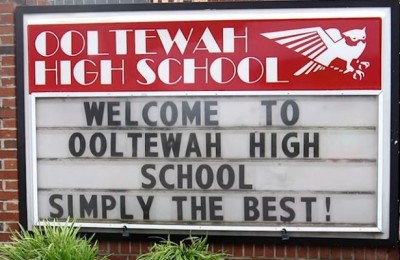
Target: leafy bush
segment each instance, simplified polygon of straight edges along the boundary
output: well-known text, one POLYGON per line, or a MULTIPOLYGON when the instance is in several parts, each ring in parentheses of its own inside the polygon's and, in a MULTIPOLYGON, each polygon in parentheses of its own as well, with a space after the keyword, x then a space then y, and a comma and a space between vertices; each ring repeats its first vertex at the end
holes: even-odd
MULTIPOLYGON (((67 222, 60 226, 51 226, 50 223, 46 223, 42 228, 34 227, 31 233, 21 228, 20 232, 14 232, 11 237, 12 243, 0 245, 0 259, 11 260, 26 260, 30 259, 41 260, 93 260, 98 259, 98 250, 97 243, 92 243, 92 237, 87 239, 78 235, 79 228, 73 226, 74 222, 67 222)), ((102 260, 106 260, 107 258, 103 256, 102 260)))
POLYGON ((170 240, 170 236, 168 239, 162 239, 159 243, 155 243, 150 249, 149 252, 142 255, 137 258, 137 260, 202 260, 200 259, 209 260, 220 260, 225 258, 227 254, 221 253, 217 253, 209 252, 208 249, 207 238, 193 237, 191 236, 180 241, 179 244, 174 242, 170 240))

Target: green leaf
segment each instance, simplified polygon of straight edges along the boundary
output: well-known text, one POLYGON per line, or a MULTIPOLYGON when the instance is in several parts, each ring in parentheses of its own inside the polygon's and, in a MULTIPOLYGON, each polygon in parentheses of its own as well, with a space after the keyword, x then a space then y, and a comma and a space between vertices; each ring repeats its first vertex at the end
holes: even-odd
MULTIPOLYGON (((0 259, 9 260, 93 260, 97 260, 99 251, 98 248, 97 243, 92 242, 93 236, 87 239, 79 235, 79 228, 74 227, 75 221, 68 220, 60 225, 57 223, 51 223, 45 220, 45 225, 41 227, 34 226, 32 232, 29 232, 20 227, 20 231, 14 232, 11 237, 12 244, 0 244, 0 259)), ((107 258, 103 256, 102 260, 107 260, 107 258)))
POLYGON ((208 251, 208 247, 207 238, 196 237, 190 236, 182 240, 177 243, 171 240, 169 235, 167 239, 161 239, 160 243, 156 243, 148 250, 150 251, 139 256, 136 260, 199 260, 203 259, 208 260, 221 260, 228 256, 227 254, 221 253, 216 253, 208 251))

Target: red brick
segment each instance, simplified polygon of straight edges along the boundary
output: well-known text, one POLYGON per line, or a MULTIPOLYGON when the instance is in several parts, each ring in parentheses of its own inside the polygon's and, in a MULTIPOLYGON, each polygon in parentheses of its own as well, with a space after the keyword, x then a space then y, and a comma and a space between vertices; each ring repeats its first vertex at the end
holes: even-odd
POLYGON ((285 257, 285 247, 280 245, 276 245, 275 248, 275 257, 285 257))
POLYGON ((130 242, 128 241, 121 241, 121 252, 122 254, 126 254, 130 253, 130 242))
POLYGON ((223 251, 228 254, 234 256, 233 244, 225 244, 221 245, 223 246, 223 251))
POLYGON ((16 138, 17 135, 16 132, 17 134, 16 130, 0 130, 0 138, 16 138))
MULTIPOLYGON (((153 243, 151 242, 142 242, 140 243, 141 249, 141 253, 145 253, 149 251, 150 249, 151 247, 152 249, 153 243)), ((223 248, 221 248, 220 252, 224 251, 223 250, 223 248)))
POLYGON ((18 188, 18 181, 5 181, 5 189, 8 190, 17 190, 18 188))
POLYGON ((8 13, 6 14, 1 14, 0 17, 0 23, 3 24, 13 24, 14 22, 14 17, 13 13, 8 13))
POLYGON ((305 246, 298 246, 297 249, 297 257, 300 258, 308 258, 308 248, 305 246))
POLYGON ((295 246, 286 246, 285 251, 286 251, 285 255, 287 256, 285 257, 291 259, 296 258, 296 251, 297 247, 295 246))
POLYGON ((265 257, 274 257, 275 255, 275 245, 265 245, 264 250, 265 257))
POLYGON ((0 170, 0 179, 16 179, 18 178, 18 174, 17 171, 5 170, 0 170))
MULTIPOLYGON (((9 87, 7 88, 0 88, 0 91, 1 97, 6 97, 4 96, 11 97, 15 97, 16 91, 15 93, 15 77, 5 77, 1 79, 1 86, 5 87, 9 87), (12 85, 14 88, 10 88, 12 85)), ((1 74, 0 76, 1 78, 1 74)))
POLYGON ((11 76, 15 75, 15 67, 4 67, 2 68, 1 68, 0 72, 2 76, 11 76))
POLYGON ((3 242, 10 241, 11 233, 0 233, 0 241, 3 242))
POLYGON ((330 259, 330 248, 326 247, 320 247, 319 251, 320 255, 320 259, 330 259))
MULTIPOLYGON (((265 256, 264 253, 264 245, 262 244, 255 244, 254 247, 254 255, 255 257, 259 257, 259 256, 263 257, 265 256)), ((273 256, 273 251, 272 249, 272 255, 270 256, 273 256)))
POLYGON ((15 66, 15 57, 14 55, 10 55, 8 56, 2 56, 1 61, 2 66, 15 66))
POLYGON ((18 202, 7 202, 3 203, 5 204, 5 210, 10 211, 15 211, 19 210, 19 207, 18 202))
POLYGON ((3 221, 13 221, 17 220, 18 222, 19 218, 19 213, 15 212, 0 212, 0 219, 3 221))
POLYGON ((11 108, 9 107, 15 108, 16 106, 16 99, 14 98, 6 98, 2 100, 3 106, 4 107, 11 108))
POLYGON ((3 127, 6 128, 15 128, 17 127, 17 123, 16 119, 12 118, 13 119, 8 118, 10 119, 4 119, 3 122, 3 127))
POLYGON ((16 109, 2 108, 0 108, 0 118, 15 118, 16 116, 16 109))
POLYGON ((13 35, 0 35, 0 42, 4 45, 14 45, 15 43, 15 36, 13 35))
POLYGON ((110 252, 117 253, 119 253, 120 252, 119 247, 119 242, 117 241, 110 241, 110 252))
POLYGON ((15 97, 16 95, 16 91, 15 87, 11 88, 11 87, 9 88, 0 88, 0 96, 3 97, 15 97))
POLYGON ((400 259, 399 251, 397 247, 394 247, 390 248, 388 254, 388 258, 386 259, 391 260, 396 260, 400 259))
POLYGON ((341 248, 337 247, 332 247, 331 250, 331 259, 334 260, 340 260, 341 258, 341 248))
POLYGON ((141 249, 140 242, 138 241, 132 241, 131 244, 131 253, 135 254, 139 254, 141 253, 141 249))
POLYGON ((0 4, 0 13, 13 13, 15 8, 15 5, 13 4, 0 4))
POLYGON ((243 244, 234 244, 233 247, 233 255, 236 257, 241 257, 245 254, 243 254, 244 250, 244 248, 243 244))
POLYGON ((102 253, 104 253, 108 254, 109 252, 108 245, 109 245, 108 241, 106 241, 100 240, 102 241, 98 241, 98 245, 99 249, 102 253))
POLYGON ((244 256, 253 257, 254 255, 254 246, 256 245, 250 244, 244 244, 244 256))
MULTIPOLYGON (((220 243, 213 243, 212 246, 212 251, 215 252, 223 252, 224 250, 224 248, 222 244, 220 243)), ((146 250, 146 248, 142 246, 142 250, 146 250)))
POLYGON ((0 191, 0 199, 5 200, 14 200, 18 199, 18 192, 16 191, 0 191))
POLYGON ((8 149, 17 148, 17 141, 15 140, 5 140, 4 143, 4 148, 8 149))
POLYGON ((0 34, 13 34, 14 32, 14 25, 0 25, 0 34))
POLYGON ((15 150, 0 150, 0 159, 8 158, 12 158, 16 159, 17 157, 17 151, 15 150))
POLYGON ((17 161, 15 160, 5 160, 4 163, 4 168, 7 169, 17 169, 17 161))
POLYGON ((376 258, 374 259, 379 260, 385 260, 387 255, 388 249, 386 248, 377 248, 376 253, 376 258))
POLYGON ((310 246, 308 252, 309 250, 309 258, 312 259, 318 259, 319 257, 319 248, 314 246, 310 246))
POLYGON ((365 259, 368 260, 375 260, 376 258, 376 248, 369 248, 367 247, 365 251, 365 259))
POLYGON ((343 260, 349 259, 353 259, 354 253, 354 249, 350 247, 343 247, 342 250, 342 255, 341 255, 343 260))
POLYGON ((116 255, 112 255, 108 258, 111 260, 127 260, 128 259, 127 256, 116 255))
POLYGON ((354 260, 360 260, 365 258, 365 249, 364 247, 360 247, 358 248, 354 248, 354 260))
POLYGON ((5 223, 5 230, 3 231, 9 232, 13 231, 17 231, 20 230, 20 227, 18 222, 8 222, 10 223, 5 223))

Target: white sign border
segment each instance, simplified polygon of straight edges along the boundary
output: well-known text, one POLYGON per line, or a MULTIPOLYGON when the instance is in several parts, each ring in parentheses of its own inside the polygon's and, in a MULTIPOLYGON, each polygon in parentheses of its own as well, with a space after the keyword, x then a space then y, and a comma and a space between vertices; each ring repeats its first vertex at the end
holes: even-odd
MULTIPOLYGON (((391 16, 389 7, 365 8, 337 8, 311 9, 298 8, 286 10, 282 9, 272 9, 260 10, 256 9, 240 10, 214 10, 208 17, 200 20, 211 20, 215 15, 214 11, 226 13, 219 19, 232 19, 236 15, 240 14, 238 19, 250 19, 255 19, 314 18, 347 18, 380 17, 382 21, 382 60, 386 61, 382 63, 382 92, 379 92, 379 127, 378 135, 379 139, 378 156, 378 183, 377 228, 352 228, 302 227, 281 227, 247 226, 243 227, 233 226, 205 226, 161 225, 82 223, 76 223, 80 226, 90 228, 121 228, 126 227, 130 229, 152 229, 161 230, 165 229, 188 230, 247 231, 280 231, 284 228, 291 232, 342 232, 356 233, 360 232, 373 233, 380 233, 377 238, 388 238, 390 221, 389 210, 390 192, 382 190, 386 187, 390 187, 390 175, 384 173, 390 173, 390 135, 391 111, 390 107, 391 101, 391 66, 390 62, 391 58, 391 31, 391 16), (279 15, 275 16, 273 14, 279 11, 279 15), (354 9, 358 11, 356 16, 354 9), (257 14, 256 18, 252 14, 257 14)), ((60 97, 97 96, 101 97, 118 96, 146 96, 187 95, 258 95, 262 94, 277 95, 378 95, 378 91, 314 91, 252 92, 153 92, 149 94, 141 92, 127 94, 122 92, 114 93, 44 93, 29 95, 28 88, 28 59, 26 54, 24 58, 25 112, 26 153, 26 170, 28 221, 28 227, 35 225, 42 225, 38 217, 37 178, 35 116, 35 104, 37 98, 46 97, 60 97), (31 174, 28 169, 34 169, 31 174)), ((72 16, 66 13, 56 14, 28 14, 24 16, 24 53, 28 53, 27 46, 27 24, 52 23, 68 22, 99 22, 98 17, 102 17, 101 22, 113 22, 102 18, 113 16, 112 12, 77 13, 72 16)), ((204 10, 188 11, 168 11, 163 19, 176 21, 177 15, 188 14, 192 21, 194 13, 204 16, 204 10)), ((159 17, 160 11, 148 11, 144 17, 137 16, 142 12, 126 12, 127 17, 132 17, 132 13, 143 21, 156 21, 153 17, 159 17), (151 12, 156 16, 148 15, 151 12)), ((117 22, 126 21, 126 15, 121 15, 117 22)), ((352 238, 358 235, 353 235, 348 236, 352 238)), ((181 18, 187 19, 186 15, 181 18)))
MULTIPOLYGON (((379 139, 378 144, 379 148, 378 155, 378 178, 377 188, 378 192, 377 197, 377 227, 320 227, 298 226, 279 226, 251 225, 245 226, 213 225, 178 225, 174 224, 170 225, 146 224, 112 223, 95 223, 79 222, 75 224, 84 228, 102 228, 121 229, 126 228, 136 230, 169 230, 226 231, 266 232, 270 231, 275 232, 280 232, 283 228, 290 232, 304 232, 308 233, 323 232, 348 233, 379 233, 383 232, 383 224, 384 214, 382 210, 384 201, 381 184, 384 183, 384 176, 383 171, 385 162, 382 156, 384 141, 379 133, 379 139)), ((175 97, 184 96, 313 96, 357 96, 361 95, 368 96, 378 96, 379 104, 379 116, 378 133, 385 129, 385 122, 389 124, 390 131, 390 112, 385 121, 382 116, 385 115, 384 102, 385 91, 377 91, 373 90, 371 91, 276 91, 272 92, 264 91, 246 91, 240 92, 236 91, 228 92, 207 91, 187 92, 181 92, 177 91, 169 92, 128 92, 96 93, 84 92, 62 93, 34 93, 30 95, 32 104, 31 115, 34 126, 36 126, 35 118, 36 112, 36 100, 42 98, 105 97, 132 97, 171 96, 175 97)), ((45 222, 40 221, 38 214, 38 206, 37 169, 37 159, 36 151, 33 150, 32 157, 33 180, 32 181, 33 209, 33 220, 32 225, 44 225, 45 222)), ((36 127, 33 127, 31 133, 32 143, 36 144, 36 127)))

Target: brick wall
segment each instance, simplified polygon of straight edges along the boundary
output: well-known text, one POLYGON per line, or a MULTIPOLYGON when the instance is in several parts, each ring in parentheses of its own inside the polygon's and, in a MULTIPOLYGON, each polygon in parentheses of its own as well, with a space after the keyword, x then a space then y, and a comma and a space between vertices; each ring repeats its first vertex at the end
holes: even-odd
MULTIPOLYGON (((294 260, 301 259, 318 260, 316 259, 337 260, 398 260, 398 248, 359 247, 345 247, 325 246, 321 247, 315 246, 291 245, 289 246, 270 244, 227 244, 211 243, 210 248, 215 251, 223 251, 233 256, 228 259, 245 260, 255 259, 260 260, 273 260, 290 259, 294 260)), ((110 254, 114 254, 110 259, 117 260, 134 260, 137 255, 146 251, 151 244, 128 241, 99 241, 100 248, 105 255, 110 254)))
POLYGON ((18 228, 19 213, 18 212, 18 184, 17 168, 16 124, 15 80, 15 66, 14 25, 14 17, 13 13, 15 4, 11 1, 3 0, 0 6, 0 240, 4 241, 8 239, 10 234, 10 230, 18 228))
MULTIPOLYGON (((17 5, 57 5, 80 4, 109 4, 147 2, 149 0, 0 0, 0 241, 9 241, 10 231, 18 228, 19 215, 18 210, 18 181, 17 168, 16 125, 15 79, 15 70, 14 9, 17 5)), ((398 247, 345 247, 327 246, 321 247, 315 246, 262 244, 242 243, 211 243, 211 249, 215 251, 222 250, 232 255, 232 259, 350 259, 354 260, 363 259, 399 260, 398 247)), ((137 255, 144 253, 151 244, 148 242, 132 240, 123 240, 119 241, 102 239, 99 243, 100 250, 105 255, 112 254, 110 258, 116 260, 135 260, 137 255)), ((154 0, 154 2, 171 2, 167 0, 154 0)))

